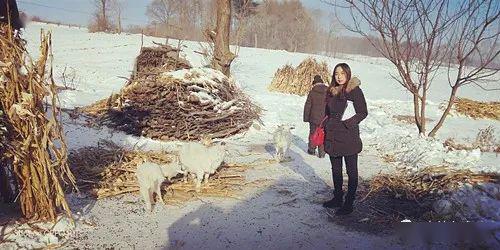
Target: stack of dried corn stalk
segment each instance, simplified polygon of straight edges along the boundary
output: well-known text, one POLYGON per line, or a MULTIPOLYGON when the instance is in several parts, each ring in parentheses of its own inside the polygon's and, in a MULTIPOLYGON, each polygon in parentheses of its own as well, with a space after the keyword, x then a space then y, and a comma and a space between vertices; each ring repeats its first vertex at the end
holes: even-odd
POLYGON ((454 105, 454 109, 459 113, 470 117, 474 119, 478 119, 483 118, 489 119, 500 120, 500 102, 481 102, 472 100, 465 98, 456 98, 454 105))
POLYGON ((367 197, 371 194, 383 191, 391 193, 398 197, 402 197, 411 200, 419 201, 420 199, 430 197, 458 189, 463 184, 474 184, 490 182, 499 183, 499 175, 495 173, 475 173, 469 170, 458 170, 442 166, 440 167, 430 167, 422 169, 413 173, 405 170, 401 170, 396 173, 386 174, 380 174, 374 177, 371 181, 370 188, 367 197))
POLYGON ((270 91, 274 91, 286 93, 295 94, 302 96, 308 94, 312 87, 312 83, 315 75, 320 75, 325 83, 329 84, 331 79, 331 74, 328 68, 328 65, 324 62, 318 63, 314 58, 310 57, 301 63, 295 69, 289 65, 286 65, 275 73, 273 80, 268 88, 270 91))
MULTIPOLYGON (((69 159, 70 165, 77 178, 77 184, 81 190, 89 191, 99 199, 126 193, 138 192, 139 188, 135 174, 137 165, 146 160, 158 163, 168 163, 173 159, 173 155, 157 152, 144 152, 128 150, 122 148, 110 142, 105 141, 101 141, 98 147, 86 147, 70 153, 69 159)), ((243 173, 247 167, 245 166, 222 166, 214 176, 210 177, 209 183, 202 186, 199 196, 224 197, 229 197, 238 198, 236 192, 246 185, 256 184, 254 183, 245 183, 243 173)), ((168 203, 176 203, 191 199, 195 196, 195 188, 192 182, 183 183, 180 178, 172 179, 172 184, 162 187, 166 192, 168 203)))
MULTIPOLYGON (((255 120, 259 118, 260 110, 232 81, 218 71, 209 69, 199 68, 178 71, 168 74, 168 65, 159 66, 155 63, 147 66, 140 67, 136 76, 121 92, 87 107, 83 108, 83 112, 96 117, 99 123, 118 129, 130 134, 164 140, 199 140, 203 134, 210 134, 214 138, 224 138, 247 130, 255 120)), ((158 53, 150 53, 148 58, 158 53)), ((141 55, 138 60, 143 60, 141 55)))
POLYGON ((26 58, 24 43, 18 38, 14 36, 9 26, 3 24, 0 28, 0 61, 2 62, 0 88, 0 105, 5 114, 3 121, 7 123, 7 142, 4 148, 4 162, 10 167, 16 178, 20 192, 19 198, 22 212, 24 216, 30 219, 55 220, 58 212, 63 209, 70 216, 70 210, 66 202, 62 182, 72 185, 74 182, 74 178, 68 167, 65 143, 59 119, 59 115, 56 87, 52 78, 52 69, 47 67, 47 62, 51 57, 51 33, 41 33, 40 57, 37 62, 33 62, 30 58, 26 58), (46 97, 50 100, 52 109, 46 114, 43 102, 46 97), (21 68, 28 73, 21 73, 21 68))

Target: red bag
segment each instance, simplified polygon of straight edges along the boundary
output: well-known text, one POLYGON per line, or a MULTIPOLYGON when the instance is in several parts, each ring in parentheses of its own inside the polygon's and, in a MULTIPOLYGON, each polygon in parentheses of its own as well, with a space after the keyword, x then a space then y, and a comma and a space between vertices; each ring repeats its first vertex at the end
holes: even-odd
POLYGON ((323 124, 327 117, 325 117, 310 137, 310 141, 313 147, 314 146, 319 146, 323 145, 324 141, 325 134, 324 131, 323 124))

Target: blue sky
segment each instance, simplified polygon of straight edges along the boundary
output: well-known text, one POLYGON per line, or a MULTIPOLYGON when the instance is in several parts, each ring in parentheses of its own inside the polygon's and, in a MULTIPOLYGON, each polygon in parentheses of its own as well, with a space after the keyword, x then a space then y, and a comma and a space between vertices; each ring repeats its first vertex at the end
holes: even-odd
MULTIPOLYGON (((33 15, 53 21, 62 21, 60 22, 82 25, 87 25, 90 19, 91 13, 93 10, 93 0, 17 0, 19 9, 24 11, 30 15, 33 15)), ((123 25, 127 26, 132 24, 141 25, 148 23, 148 19, 145 13, 147 5, 152 1, 150 0, 124 0, 125 4, 123 25)), ((319 0, 301 0, 305 6, 311 9, 321 9, 325 11, 331 10, 333 8, 319 0)))

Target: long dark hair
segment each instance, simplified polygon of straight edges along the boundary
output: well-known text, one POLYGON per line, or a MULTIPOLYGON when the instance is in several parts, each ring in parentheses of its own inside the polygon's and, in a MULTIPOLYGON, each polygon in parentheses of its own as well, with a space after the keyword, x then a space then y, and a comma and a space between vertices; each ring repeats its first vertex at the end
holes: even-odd
POLYGON ((330 85, 330 87, 334 88, 339 86, 339 85, 336 81, 335 76, 335 72, 338 67, 342 68, 342 69, 346 74, 346 83, 342 85, 339 95, 342 97, 345 95, 347 84, 350 81, 351 77, 351 70, 348 64, 344 63, 338 63, 334 68, 332 75, 332 79, 330 85))

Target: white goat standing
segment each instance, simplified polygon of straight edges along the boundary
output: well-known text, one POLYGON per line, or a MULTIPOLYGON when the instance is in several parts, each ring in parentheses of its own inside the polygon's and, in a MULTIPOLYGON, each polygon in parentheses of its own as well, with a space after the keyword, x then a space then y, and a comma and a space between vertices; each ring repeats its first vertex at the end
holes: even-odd
POLYGON ((189 142, 181 146, 179 154, 179 159, 185 170, 186 174, 190 174, 194 175, 194 180, 196 192, 199 192, 201 187, 201 181, 203 180, 204 184, 208 182, 209 175, 214 173, 221 165, 224 160, 226 153, 226 147, 224 143, 210 146, 206 146, 197 142, 189 142))
POLYGON ((273 136, 276 152, 275 159, 279 161, 280 162, 284 159, 287 152, 290 146, 292 137, 291 130, 294 127, 283 125, 279 125, 275 132, 274 131, 273 136))
POLYGON ((171 163, 162 165, 147 161, 142 163, 138 165, 136 172, 137 177, 140 189, 140 193, 145 202, 145 206, 146 210, 151 212, 152 210, 153 194, 156 193, 159 201, 163 204, 164 202, 161 195, 161 185, 166 178, 169 180, 174 177, 180 173, 184 173, 182 166, 179 162, 179 160, 176 155, 171 163))

